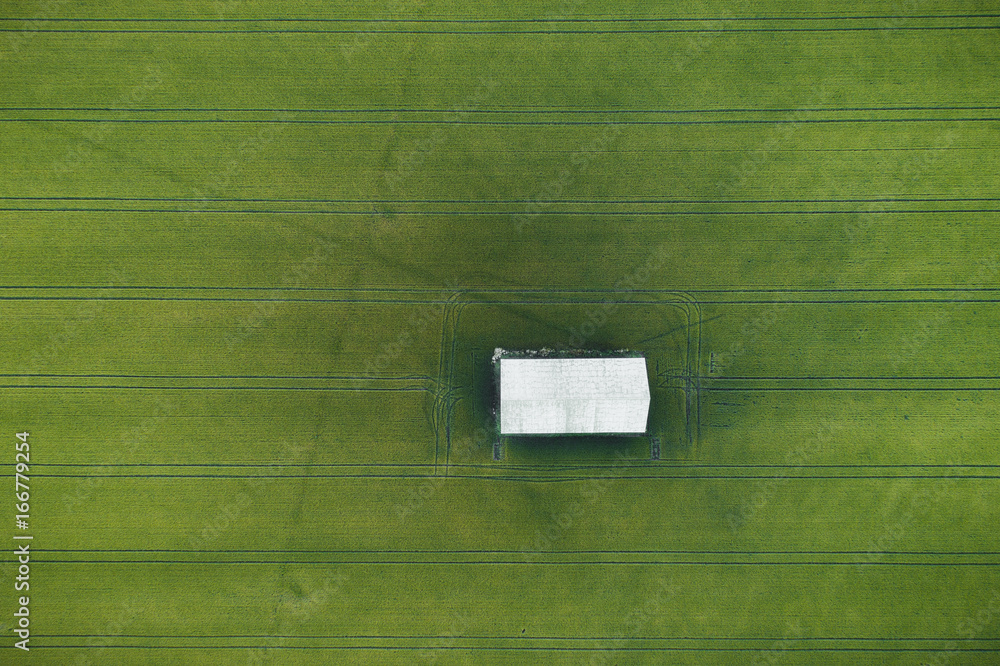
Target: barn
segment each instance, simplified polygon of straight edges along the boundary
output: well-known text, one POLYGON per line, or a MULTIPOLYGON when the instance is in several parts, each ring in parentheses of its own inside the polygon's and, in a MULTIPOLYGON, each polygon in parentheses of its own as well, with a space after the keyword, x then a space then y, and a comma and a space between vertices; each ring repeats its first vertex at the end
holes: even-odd
POLYGON ((551 357, 523 352, 514 357, 498 349, 494 357, 499 388, 498 421, 500 435, 607 435, 645 434, 650 403, 650 394, 645 357, 632 355, 624 357, 600 356, 551 357))

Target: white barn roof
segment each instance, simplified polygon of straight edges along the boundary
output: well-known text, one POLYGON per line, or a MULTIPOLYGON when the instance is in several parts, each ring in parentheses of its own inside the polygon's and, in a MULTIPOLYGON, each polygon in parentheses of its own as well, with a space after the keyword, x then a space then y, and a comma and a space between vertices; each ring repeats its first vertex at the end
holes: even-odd
POLYGON ((620 434, 645 432, 650 400, 650 393, 644 357, 622 358, 500 358, 500 435, 557 434, 620 434))

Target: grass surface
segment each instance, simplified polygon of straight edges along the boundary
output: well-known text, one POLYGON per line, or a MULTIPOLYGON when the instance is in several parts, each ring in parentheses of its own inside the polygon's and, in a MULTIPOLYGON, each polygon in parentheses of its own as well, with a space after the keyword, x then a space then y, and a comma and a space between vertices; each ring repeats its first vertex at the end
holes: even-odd
MULTIPOLYGON (((31 432, 31 653, 3 647, 3 663, 195 663, 984 664, 1000 660, 1000 498, 997 214, 1000 210, 999 16, 988 3, 720 3, 532 3, 382 2, 359 9, 314 2, 8 2, 0 14, 0 244, 0 412, 7 434, 31 432), (652 434, 662 439, 661 461, 651 461, 646 439, 510 440, 493 460, 491 350, 547 346, 642 350, 650 360, 652 434)), ((1 624, 10 630, 17 599, 12 584, 0 598, 1 624)))

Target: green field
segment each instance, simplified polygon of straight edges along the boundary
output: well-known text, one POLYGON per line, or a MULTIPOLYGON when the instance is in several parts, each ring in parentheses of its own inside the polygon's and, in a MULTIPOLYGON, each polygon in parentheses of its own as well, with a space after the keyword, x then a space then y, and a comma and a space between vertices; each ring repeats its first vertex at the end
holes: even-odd
POLYGON ((1000 12, 986 1, 863 3, 765 2, 437 1, 328 2, 12 0, 0 6, 0 422, 11 489, 18 433, 30 432, 28 528, 18 528, 12 495, 0 607, 2 664, 1000 664, 1000 136, 1000 12), (661 458, 651 461, 648 438, 506 439, 494 457, 492 350, 546 347, 643 351, 653 387, 649 435, 661 438, 661 458), (30 542, 30 591, 17 591, 17 547, 30 542), (29 595, 29 653, 17 648, 20 596, 29 595))

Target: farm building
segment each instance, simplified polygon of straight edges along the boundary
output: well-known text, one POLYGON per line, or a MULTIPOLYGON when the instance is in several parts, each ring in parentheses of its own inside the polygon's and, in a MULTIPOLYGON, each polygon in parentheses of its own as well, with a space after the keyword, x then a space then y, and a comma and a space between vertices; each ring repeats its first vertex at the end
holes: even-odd
POLYGON ((578 357, 566 358, 528 357, 511 358, 501 356, 497 358, 499 378, 499 427, 501 435, 638 434, 645 433, 650 401, 650 396, 645 357, 578 357))

